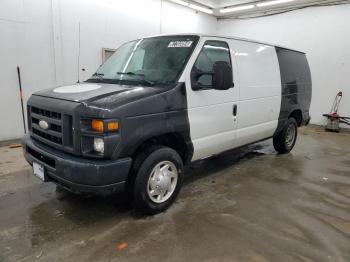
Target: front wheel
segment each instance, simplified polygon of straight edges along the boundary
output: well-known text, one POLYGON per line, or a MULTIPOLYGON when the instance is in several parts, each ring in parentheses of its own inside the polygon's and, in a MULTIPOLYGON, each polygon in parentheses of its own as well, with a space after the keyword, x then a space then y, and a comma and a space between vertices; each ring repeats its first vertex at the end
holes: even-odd
POLYGON ((293 118, 289 118, 285 126, 279 134, 273 137, 273 143, 275 150, 282 154, 289 153, 293 148, 295 144, 297 137, 297 124, 295 119, 293 118))
POLYGON ((183 177, 183 165, 182 160, 178 153, 172 149, 167 147, 161 147, 151 152, 149 156, 147 156, 138 169, 134 185, 134 196, 135 208, 142 213, 155 214, 166 210, 175 200, 180 190, 183 177))

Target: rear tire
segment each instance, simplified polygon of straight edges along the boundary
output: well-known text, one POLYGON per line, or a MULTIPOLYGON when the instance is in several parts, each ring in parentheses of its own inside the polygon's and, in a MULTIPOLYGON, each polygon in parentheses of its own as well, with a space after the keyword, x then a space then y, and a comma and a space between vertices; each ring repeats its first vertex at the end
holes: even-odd
POLYGON ((183 178, 183 163, 181 158, 175 150, 167 147, 157 147, 146 157, 138 168, 134 184, 133 192, 134 204, 137 211, 147 214, 157 214, 167 209, 175 200, 180 190, 183 178))
POLYGON ((290 152, 293 148, 295 144, 297 137, 297 123, 295 119, 293 118, 289 118, 286 124, 280 133, 273 137, 273 143, 275 150, 281 154, 285 154, 290 152))

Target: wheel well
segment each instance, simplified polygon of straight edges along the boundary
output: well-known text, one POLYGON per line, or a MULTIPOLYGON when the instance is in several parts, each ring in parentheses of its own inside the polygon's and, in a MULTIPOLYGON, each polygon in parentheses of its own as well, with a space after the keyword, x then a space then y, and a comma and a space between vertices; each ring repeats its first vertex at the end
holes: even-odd
POLYGON ((298 110, 295 110, 290 114, 288 118, 289 118, 293 117, 296 121, 299 127, 300 126, 301 126, 303 118, 302 119, 302 114, 301 110, 297 109, 298 110))
POLYGON ((188 161, 189 157, 190 151, 182 135, 177 133, 166 133, 168 134, 164 134, 150 138, 143 142, 137 149, 133 155, 136 156, 140 154, 150 148, 154 146, 165 146, 169 147, 173 149, 179 154, 185 164, 188 161))

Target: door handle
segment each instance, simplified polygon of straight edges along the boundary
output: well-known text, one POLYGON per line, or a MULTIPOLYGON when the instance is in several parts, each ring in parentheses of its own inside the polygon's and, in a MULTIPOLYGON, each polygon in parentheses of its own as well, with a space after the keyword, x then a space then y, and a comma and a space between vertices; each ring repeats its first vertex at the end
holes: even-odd
POLYGON ((237 114, 237 106, 235 103, 233 106, 233 116, 236 116, 237 114))

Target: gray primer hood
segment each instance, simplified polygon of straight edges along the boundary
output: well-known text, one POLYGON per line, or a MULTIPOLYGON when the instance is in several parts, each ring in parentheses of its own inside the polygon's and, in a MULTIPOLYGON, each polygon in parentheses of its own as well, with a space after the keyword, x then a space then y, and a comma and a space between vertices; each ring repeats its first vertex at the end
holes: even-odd
POLYGON ((122 92, 129 91, 134 88, 130 86, 119 85, 115 84, 95 83, 82 83, 66 86, 64 86, 43 90, 35 93, 34 95, 42 96, 70 101, 81 102, 85 102, 94 99, 122 92))
POLYGON ((168 88, 162 87, 149 87, 125 85, 98 83, 83 83, 67 86, 63 86, 51 89, 40 91, 33 95, 77 102, 101 108, 112 109, 130 102, 150 96, 167 91, 168 88))

